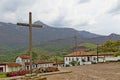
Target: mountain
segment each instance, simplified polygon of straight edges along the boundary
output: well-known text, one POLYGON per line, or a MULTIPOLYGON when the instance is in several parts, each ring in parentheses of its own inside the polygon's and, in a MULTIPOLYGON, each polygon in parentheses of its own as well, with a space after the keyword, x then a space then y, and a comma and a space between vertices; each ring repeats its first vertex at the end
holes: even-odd
POLYGON ((101 35, 96 34, 86 31, 79 31, 80 34, 87 38, 93 38, 103 36, 101 35))
MULTIPOLYGON (((82 40, 86 38, 92 38, 100 36, 101 35, 97 35, 86 31, 78 31, 71 28, 57 28, 49 26, 45 24, 40 21, 36 21, 34 24, 44 25, 43 26, 43 28, 34 28, 33 26, 33 44, 36 45, 43 43, 42 44, 50 41, 62 39, 62 40, 65 39, 69 39, 74 37, 75 35, 82 40)), ((8 23, 0 22, 0 45, 8 45, 12 47, 13 46, 23 46, 28 45, 28 38, 29 40, 28 35, 29 35, 28 32, 28 27, 17 26, 16 24, 8 23)))
MULTIPOLYGON (((120 39, 120 35, 116 34, 113 33, 107 36, 100 35, 96 34, 86 31, 78 31, 71 28, 58 28, 47 25, 44 23, 40 21, 37 21, 33 23, 36 24, 43 25, 43 28, 34 28, 33 26, 33 51, 37 52, 39 54, 43 54, 47 53, 51 54, 60 55, 64 55, 70 51, 74 46, 75 48, 75 42, 77 42, 79 46, 79 44, 84 42, 84 43, 88 42, 91 43, 100 44, 107 40, 118 40, 120 39), (76 35, 76 39, 75 37, 76 35)), ((10 23, 0 22, 0 61, 9 61, 14 60, 14 58, 22 53, 26 53, 27 50, 28 52, 29 38, 29 29, 28 27, 18 26, 16 24, 10 23)))
POLYGON ((101 44, 107 40, 120 40, 120 35, 119 34, 111 33, 111 34, 107 36, 103 36, 92 38, 91 38, 85 41, 88 42, 89 42, 97 44, 101 44))

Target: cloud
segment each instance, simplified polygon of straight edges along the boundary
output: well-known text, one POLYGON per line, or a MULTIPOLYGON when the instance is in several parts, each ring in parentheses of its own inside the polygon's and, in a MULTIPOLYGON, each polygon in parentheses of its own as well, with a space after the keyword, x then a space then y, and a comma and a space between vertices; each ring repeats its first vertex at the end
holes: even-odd
POLYGON ((109 9, 111 10, 107 12, 114 15, 115 14, 120 14, 120 0, 116 0, 116 3, 117 4, 113 5, 112 9, 109 9))
POLYGON ((101 34, 107 34, 113 31, 110 30, 116 30, 117 34, 119 32, 112 26, 120 26, 120 23, 118 23, 120 18, 120 16, 117 15, 119 14, 109 15, 115 13, 119 13, 120 9, 120 1, 118 0, 28 0, 1 0, 0 7, 0 12, 1 18, 0 16, 0 21, 5 22, 10 22, 14 23, 21 22, 28 22, 28 13, 30 10, 33 14, 33 22, 39 20, 49 25, 56 27, 62 27, 73 28, 79 30, 86 30, 97 33, 101 34))
POLYGON ((83 3, 90 2, 92 0, 79 0, 79 3, 83 3))

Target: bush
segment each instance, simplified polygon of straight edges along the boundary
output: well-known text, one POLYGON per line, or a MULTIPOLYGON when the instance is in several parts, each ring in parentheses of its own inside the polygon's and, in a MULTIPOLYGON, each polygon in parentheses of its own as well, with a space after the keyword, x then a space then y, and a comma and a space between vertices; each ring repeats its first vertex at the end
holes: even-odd
POLYGON ((34 70, 34 72, 38 73, 42 73, 49 72, 59 71, 57 67, 41 67, 39 68, 34 70))
POLYGON ((8 77, 10 77, 17 76, 17 72, 15 71, 11 72, 9 72, 5 75, 8 77))
POLYGON ((67 67, 70 67, 70 65, 68 64, 64 65, 67 67))
POLYGON ((69 63, 73 66, 75 66, 77 63, 77 61, 72 61, 69 63))
POLYGON ((16 71, 9 72, 5 75, 8 77, 11 77, 16 76, 25 75, 27 72, 27 70, 20 70, 16 71))

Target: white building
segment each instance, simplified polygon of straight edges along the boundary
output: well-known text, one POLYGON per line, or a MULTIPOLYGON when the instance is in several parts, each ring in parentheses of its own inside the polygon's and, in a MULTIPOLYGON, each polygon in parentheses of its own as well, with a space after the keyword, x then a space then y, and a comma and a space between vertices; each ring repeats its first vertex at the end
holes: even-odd
POLYGON ((93 63, 102 62, 112 61, 116 61, 120 60, 120 56, 116 57, 115 57, 113 52, 103 53, 98 53, 98 62, 97 59, 97 54, 95 53, 85 52, 81 52, 77 51, 79 52, 74 52, 64 56, 64 64, 66 65, 70 65, 71 67, 71 64, 69 64, 73 61, 76 61, 77 63, 77 65, 91 64, 93 63))
MULTIPOLYGON (((18 56, 16 59, 16 63, 18 63, 22 65, 22 69, 30 70, 28 69, 30 69, 30 57, 28 56, 18 56)), ((53 66, 53 62, 47 61, 45 61, 41 60, 43 61, 32 62, 32 67, 33 69, 41 67, 49 67, 53 66)))
POLYGON ((66 65, 70 65, 70 62, 75 61, 76 61, 78 65, 88 64, 95 63, 97 62, 97 58, 96 60, 97 56, 96 55, 92 55, 87 53, 88 52, 74 52, 70 54, 64 56, 64 64, 66 65))
POLYGON ((17 63, 13 62, 0 62, 0 72, 6 72, 17 71, 21 69, 21 65, 17 63))
POLYGON ((52 67, 53 66, 53 62, 47 61, 40 61, 37 63, 38 67, 52 67))
POLYGON ((16 59, 16 63, 18 63, 22 65, 22 69, 26 69, 26 67, 29 67, 25 65, 25 63, 29 63, 30 61, 30 57, 28 56, 18 56, 16 59))

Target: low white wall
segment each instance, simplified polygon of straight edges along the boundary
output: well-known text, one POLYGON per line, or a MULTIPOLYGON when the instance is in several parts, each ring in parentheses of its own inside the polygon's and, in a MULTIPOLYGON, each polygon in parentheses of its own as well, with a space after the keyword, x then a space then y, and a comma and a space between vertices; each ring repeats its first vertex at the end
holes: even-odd
POLYGON ((105 61, 118 61, 118 57, 113 57, 115 56, 111 57, 113 56, 109 57, 105 57, 105 61))

